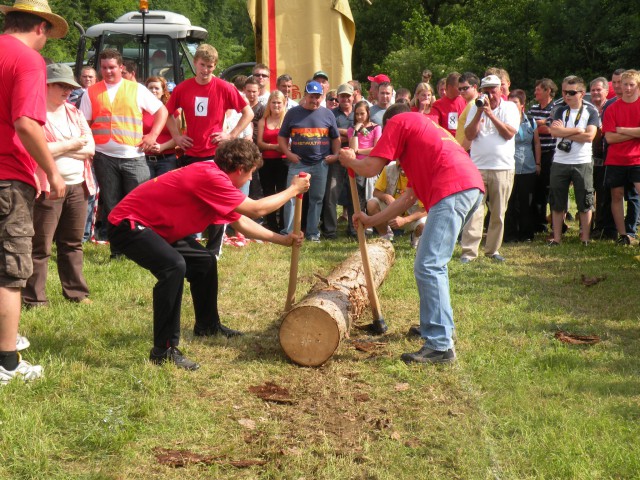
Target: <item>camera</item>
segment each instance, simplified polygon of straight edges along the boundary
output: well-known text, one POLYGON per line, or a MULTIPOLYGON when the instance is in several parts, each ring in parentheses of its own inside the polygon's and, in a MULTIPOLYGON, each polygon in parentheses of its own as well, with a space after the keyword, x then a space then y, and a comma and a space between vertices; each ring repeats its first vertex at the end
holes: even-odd
POLYGON ((568 153, 571 151, 572 145, 572 141, 563 140, 557 144, 557 149, 558 149, 564 152, 568 153))
POLYGON ((486 94, 481 94, 476 98, 475 103, 475 104, 477 108, 481 108, 483 107, 485 103, 485 99, 487 99, 488 98, 486 94))

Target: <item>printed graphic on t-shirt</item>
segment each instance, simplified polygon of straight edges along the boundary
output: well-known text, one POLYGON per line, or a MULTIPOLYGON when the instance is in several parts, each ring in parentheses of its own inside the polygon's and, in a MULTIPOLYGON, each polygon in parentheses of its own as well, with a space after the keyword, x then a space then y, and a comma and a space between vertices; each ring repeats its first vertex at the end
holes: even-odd
POLYGON ((291 139, 292 145, 301 146, 308 146, 329 145, 329 128, 291 128, 291 139))
POLYGON ((458 113, 456 112, 449 112, 448 115, 448 129, 453 130, 457 129, 458 123, 458 113))
POLYGON ((208 107, 209 97, 201 97, 195 96, 195 110, 194 115, 197 117, 206 117, 208 114, 208 107))

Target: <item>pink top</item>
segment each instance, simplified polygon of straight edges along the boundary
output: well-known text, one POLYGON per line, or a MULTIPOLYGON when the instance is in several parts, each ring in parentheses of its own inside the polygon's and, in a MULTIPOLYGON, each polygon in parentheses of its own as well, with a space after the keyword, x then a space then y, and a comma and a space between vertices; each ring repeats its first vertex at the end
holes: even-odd
MULTIPOLYGON (((263 136, 263 142, 269 144, 274 145, 278 145, 278 138, 279 128, 269 129, 265 118, 263 136)), ((263 159, 282 159, 286 156, 278 151, 266 150, 262 152, 263 159)))
MULTIPOLYGON (((83 114, 73 105, 65 101, 64 106, 66 110, 67 117, 72 124, 81 131, 81 136, 92 135, 91 130, 83 114)), ((84 160, 84 181, 89 194, 94 195, 97 190, 97 186, 94 180, 94 177, 91 171, 92 158, 88 158, 84 160)), ((49 193, 50 187, 46 173, 38 166, 36 170, 36 174, 39 185, 39 189, 38 194, 43 191, 49 193)), ((56 137, 55 132, 51 130, 47 122, 44 127, 44 131, 47 142, 54 142, 58 141, 56 137)))
POLYGON ((108 217, 109 222, 114 225, 118 225, 124 220, 136 222, 151 229, 171 244, 187 236, 204 230, 208 225, 230 223, 237 221, 241 216, 234 211, 247 197, 232 184, 228 176, 212 161, 204 161, 174 170, 141 184, 126 196, 112 211, 108 217))
MULTIPOLYGON (((360 132, 357 133, 358 145, 358 149, 365 149, 372 148, 375 144, 380 138, 382 133, 382 128, 378 125, 370 127, 366 127, 369 131, 368 135, 364 135, 360 132)), ((354 131, 354 127, 349 127, 347 131, 347 135, 349 139, 353 138, 354 131)), ((363 159, 368 155, 358 154, 357 157, 359 159, 363 159)))
POLYGON ((481 175, 466 152, 445 129, 441 128, 425 115, 409 112, 393 116, 386 125, 382 136, 370 155, 391 161, 398 159, 409 180, 409 185, 428 211, 431 207, 447 196, 469 189, 476 188, 484 192, 484 185, 481 175))

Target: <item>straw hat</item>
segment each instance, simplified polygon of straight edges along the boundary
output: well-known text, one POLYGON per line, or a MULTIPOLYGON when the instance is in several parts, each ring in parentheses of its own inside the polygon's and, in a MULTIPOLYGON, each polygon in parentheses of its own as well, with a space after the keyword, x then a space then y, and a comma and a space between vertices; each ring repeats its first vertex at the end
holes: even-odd
POLYGON ((68 24, 61 16, 54 14, 51 10, 47 0, 15 0, 13 7, 5 6, 0 6, 0 11, 4 14, 12 12, 20 12, 29 13, 38 16, 51 23, 53 27, 49 33, 48 36, 52 38, 62 38, 68 33, 68 24))

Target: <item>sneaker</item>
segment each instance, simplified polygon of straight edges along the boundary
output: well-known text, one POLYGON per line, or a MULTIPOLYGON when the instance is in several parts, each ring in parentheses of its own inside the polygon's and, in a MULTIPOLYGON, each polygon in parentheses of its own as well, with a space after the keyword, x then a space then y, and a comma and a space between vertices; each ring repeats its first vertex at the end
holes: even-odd
POLYGON ((150 361, 155 364, 159 365, 165 362, 170 362, 175 364, 179 368, 192 371, 197 370, 201 365, 186 358, 178 348, 174 347, 170 347, 161 353, 157 353, 156 346, 150 351, 150 361))
POLYGON ((21 359, 20 353, 18 355, 18 367, 14 370, 6 370, 4 367, 0 366, 0 385, 6 384, 14 378, 19 378, 25 381, 30 381, 42 377, 42 367, 39 365, 33 365, 21 359))
POLYGON ((203 330, 194 329, 194 336, 212 336, 221 335, 227 338, 231 338, 241 336, 244 334, 239 331, 229 328, 221 324, 217 324, 219 325, 203 330))
POLYGON ((506 258, 499 254, 500 253, 496 253, 488 257, 495 261, 496 261, 501 263, 506 261, 506 258))
POLYGON ((415 234, 413 233, 411 233, 410 240, 411 248, 416 249, 417 249, 419 242, 421 237, 415 236, 415 234))
POLYGON ((460 257, 460 263, 465 264, 471 263, 472 259, 468 257, 460 257))
POLYGON ((406 363, 428 363, 432 364, 441 363, 454 363, 456 356, 454 349, 449 349, 445 351, 437 351, 424 346, 417 352, 413 353, 405 353, 401 355, 401 359, 406 363))
POLYGON ((555 247, 560 245, 560 243, 554 240, 550 240, 546 245, 549 247, 555 247))
POLYGON ((30 344, 29 340, 25 337, 19 334, 17 335, 16 346, 16 350, 18 351, 22 351, 28 348, 29 348, 30 344))
POLYGON ((629 236, 630 235, 619 235, 619 236, 616 243, 619 245, 624 246, 631 245, 631 240, 629 236))
POLYGON ((392 233, 387 233, 385 234, 380 236, 381 239, 387 240, 391 242, 394 242, 394 234, 392 233))
POLYGON ((320 235, 318 234, 316 235, 310 235, 306 237, 307 240, 311 242, 320 243, 321 241, 320 235))

